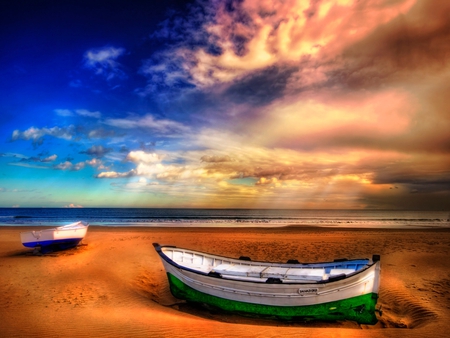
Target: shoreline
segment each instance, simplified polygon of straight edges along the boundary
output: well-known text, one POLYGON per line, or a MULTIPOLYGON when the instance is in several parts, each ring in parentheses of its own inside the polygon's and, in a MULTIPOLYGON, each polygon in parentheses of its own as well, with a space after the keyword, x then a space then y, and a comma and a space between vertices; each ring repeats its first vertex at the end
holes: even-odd
POLYGON ((0 293, 5 295, 0 301, 0 313, 4 336, 17 337, 41 335, 76 337, 104 336, 109 337, 133 336, 182 337, 194 338, 200 335, 223 337, 235 336, 244 337, 267 336, 288 337, 293 335, 327 337, 331 335, 358 337, 434 336, 443 338, 450 325, 446 319, 450 317, 450 261, 450 228, 418 229, 367 229, 312 227, 249 228, 157 227, 118 227, 90 226, 82 245, 74 249, 41 256, 34 256, 20 242, 20 232, 37 227, 0 226, 0 293), (171 295, 162 264, 152 246, 153 242, 198 250, 230 257, 249 256, 253 260, 282 261, 295 258, 305 262, 327 261, 337 258, 360 258, 380 254, 382 267, 379 304, 384 312, 375 326, 358 325, 352 322, 310 323, 283 322, 243 317, 238 315, 213 312, 182 303, 171 295))
MULTIPOLYGON (((201 232, 239 232, 243 231, 258 232, 265 232, 272 231, 279 233, 292 231, 313 230, 319 232, 337 232, 341 231, 348 232, 397 232, 446 232, 450 233, 450 227, 423 227, 387 228, 378 228, 338 227, 318 226, 298 224, 275 227, 214 227, 178 226, 143 226, 121 225, 89 225, 88 232, 99 231, 116 231, 120 232, 135 231, 140 231, 144 232, 153 231, 171 231, 190 232, 194 231, 201 232)), ((5 225, 0 227, 0 232, 3 230, 17 230, 18 232, 35 231, 55 228, 55 226, 44 225, 40 226, 29 226, 5 225)))
MULTIPOLYGON (((90 223, 90 228, 96 227, 100 228, 151 229, 190 229, 194 228, 205 229, 272 229, 295 228, 333 229, 337 230, 342 229, 359 230, 357 229, 366 230, 430 230, 437 229, 450 230, 450 224, 394 224, 386 222, 334 222, 317 224, 296 222, 298 223, 262 223, 254 222, 242 223, 232 222, 228 223, 198 222, 171 222, 167 223, 137 222, 121 223, 104 223, 98 224, 94 223, 90 223)), ((69 224, 71 222, 60 222, 50 225, 48 221, 41 224, 26 224, 4 223, 0 224, 0 229, 5 228, 15 228, 36 230, 36 228, 54 228, 60 226, 69 224)))

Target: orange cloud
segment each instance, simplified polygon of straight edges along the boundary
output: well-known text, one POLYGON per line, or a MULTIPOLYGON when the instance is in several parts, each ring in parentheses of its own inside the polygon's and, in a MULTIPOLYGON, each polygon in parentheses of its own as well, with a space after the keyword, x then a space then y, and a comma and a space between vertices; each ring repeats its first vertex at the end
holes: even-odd
POLYGON ((415 0, 405 0, 392 3, 377 1, 329 1, 311 2, 290 0, 286 1, 264 1, 248 0, 241 3, 234 3, 232 12, 225 6, 216 6, 213 20, 203 23, 203 28, 210 36, 215 45, 222 51, 218 54, 212 54, 201 48, 192 50, 184 47, 174 50, 174 57, 185 60, 181 67, 188 72, 197 86, 203 87, 218 83, 234 81, 254 71, 285 63, 296 63, 305 58, 314 59, 323 63, 334 59, 347 47, 365 38, 379 27, 404 14, 413 6, 415 0))
POLYGON ((416 112, 415 99, 405 91, 397 90, 387 90, 374 93, 349 93, 337 98, 325 93, 315 99, 296 100, 292 102, 285 99, 275 102, 266 108, 262 118, 251 126, 252 133, 256 134, 258 129, 267 131, 259 137, 261 144, 282 146, 299 149, 349 147, 365 147, 372 143, 371 147, 385 147, 384 140, 395 137, 401 136, 408 132, 416 112))

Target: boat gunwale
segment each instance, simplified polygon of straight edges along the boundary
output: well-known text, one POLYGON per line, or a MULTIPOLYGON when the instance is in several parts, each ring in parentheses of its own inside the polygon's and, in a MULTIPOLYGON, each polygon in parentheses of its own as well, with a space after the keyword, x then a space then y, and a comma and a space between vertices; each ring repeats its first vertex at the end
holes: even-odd
POLYGON ((90 225, 88 222, 80 221, 58 227, 46 228, 48 229, 35 230, 23 231, 19 234, 35 233, 55 231, 60 231, 81 230, 87 229, 90 225))
POLYGON ((358 270, 348 274, 342 274, 331 276, 325 280, 313 281, 308 280, 307 282, 303 281, 284 283, 283 282, 279 285, 298 285, 307 286, 305 285, 329 284, 337 282, 353 277, 362 273, 369 269, 379 262, 379 259, 375 261, 367 258, 359 259, 354 259, 330 262, 304 263, 292 263, 272 262, 266 261, 268 262, 242 260, 225 256, 221 256, 194 250, 182 248, 171 245, 161 245, 157 243, 152 243, 159 256, 165 261, 176 268, 200 275, 212 278, 217 278, 235 282, 238 283, 254 283, 259 284, 268 282, 258 281, 227 278, 223 278, 220 273, 214 274, 204 272, 200 270, 181 265, 170 258, 161 250, 164 248, 168 248, 184 250, 203 255, 227 260, 236 261, 257 263, 268 264, 275 264, 272 266, 277 266, 294 267, 300 265, 307 267, 308 265, 321 264, 328 264, 344 262, 348 262, 362 260, 368 260, 368 262, 365 266, 358 270))

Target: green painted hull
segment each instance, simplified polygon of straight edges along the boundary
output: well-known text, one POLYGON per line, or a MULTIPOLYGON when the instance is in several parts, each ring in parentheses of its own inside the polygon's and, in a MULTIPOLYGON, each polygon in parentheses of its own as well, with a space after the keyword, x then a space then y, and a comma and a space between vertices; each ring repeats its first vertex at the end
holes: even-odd
POLYGON ((375 313, 375 307, 378 297, 377 293, 372 293, 347 299, 321 304, 302 306, 277 306, 249 303, 225 299, 200 292, 190 287, 171 274, 167 272, 171 292, 177 298, 186 300, 194 303, 203 304, 226 311, 243 314, 261 317, 270 317, 285 320, 297 320, 301 321, 314 320, 332 321, 341 320, 350 320, 362 324, 368 324, 372 325, 378 322, 375 313))

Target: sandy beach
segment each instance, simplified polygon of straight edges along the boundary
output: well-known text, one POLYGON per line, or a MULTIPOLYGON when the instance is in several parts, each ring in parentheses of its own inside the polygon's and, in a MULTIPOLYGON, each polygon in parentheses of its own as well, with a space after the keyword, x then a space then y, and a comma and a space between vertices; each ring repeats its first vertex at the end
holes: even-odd
POLYGON ((73 249, 41 256, 32 254, 32 250, 22 247, 19 233, 31 228, 21 227, 0 227, 0 329, 2 337, 213 337, 396 337, 446 337, 450 329, 450 229, 401 230, 387 229, 341 229, 293 226, 281 228, 124 228, 91 226, 81 246, 73 249), (383 314, 376 325, 370 326, 347 322, 328 323, 324 322, 300 323, 258 319, 213 312, 185 304, 171 296, 163 267, 152 245, 153 241, 231 257, 248 256, 255 260, 285 261, 289 259, 297 259, 304 262, 325 261, 337 258, 360 258, 380 254, 382 267, 380 297, 378 302, 383 314))

